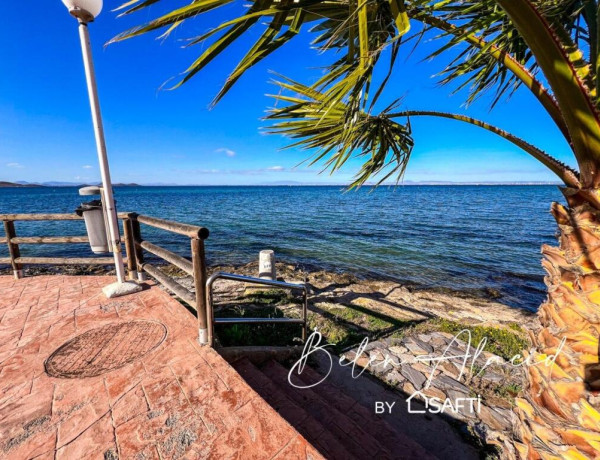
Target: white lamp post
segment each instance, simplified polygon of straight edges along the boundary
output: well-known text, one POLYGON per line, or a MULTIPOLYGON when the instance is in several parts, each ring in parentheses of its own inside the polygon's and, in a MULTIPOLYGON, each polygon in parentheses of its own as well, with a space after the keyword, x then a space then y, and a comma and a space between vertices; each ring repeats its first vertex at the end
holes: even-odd
POLYGON ((110 243, 111 249, 113 253, 116 272, 118 282, 105 287, 103 290, 107 297, 114 297, 138 291, 142 288, 135 283, 125 280, 125 272, 122 255, 117 213, 116 212, 108 162, 102 121, 93 63, 88 29, 87 24, 95 19, 100 14, 103 4, 103 0, 62 0, 63 4, 67 7, 71 15, 79 21, 79 32, 92 117, 93 122, 102 182, 103 203, 108 222, 110 243))

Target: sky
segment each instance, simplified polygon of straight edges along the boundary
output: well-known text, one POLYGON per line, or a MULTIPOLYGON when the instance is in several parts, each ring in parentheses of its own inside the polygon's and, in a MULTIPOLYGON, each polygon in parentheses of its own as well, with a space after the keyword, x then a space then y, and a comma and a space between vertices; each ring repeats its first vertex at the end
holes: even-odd
MULTIPOLYGON (((303 162, 312 152, 284 148, 290 140, 263 133, 268 124, 261 119, 274 101, 266 95, 277 91, 271 82, 276 72, 308 84, 315 81, 331 58, 310 48, 312 35, 306 32, 248 72, 214 109, 208 106, 234 65, 258 36, 258 29, 215 60, 191 81, 175 91, 164 90, 202 51, 202 45, 184 48, 185 39, 206 32, 226 18, 235 17, 243 3, 237 1, 204 18, 194 20, 165 40, 157 40, 158 33, 104 46, 116 34, 159 15, 168 6, 184 4, 180 1, 164 1, 131 17, 119 18, 113 10, 121 1, 105 0, 104 11, 89 25, 113 182, 148 184, 251 185, 291 182, 318 184, 348 183, 361 164, 357 159, 332 176, 303 162)), ((99 171, 76 23, 59 0, 45 0, 35 9, 30 2, 0 2, 0 17, 8 18, 0 31, 0 181, 58 181, 84 183, 99 182, 99 171)), ((404 180, 468 182, 499 181, 556 181, 555 175, 518 148, 489 132, 457 121, 428 118, 412 119, 415 146, 404 180)), ((564 139, 535 99, 523 88, 508 101, 503 100, 490 112, 488 99, 482 99, 466 109, 463 105, 465 93, 449 96, 449 87, 440 87, 432 76, 443 69, 443 60, 423 60, 434 44, 426 43, 412 55, 405 51, 399 60, 380 105, 402 96, 402 108, 459 112, 485 120, 530 141, 571 166, 575 162, 564 139)))

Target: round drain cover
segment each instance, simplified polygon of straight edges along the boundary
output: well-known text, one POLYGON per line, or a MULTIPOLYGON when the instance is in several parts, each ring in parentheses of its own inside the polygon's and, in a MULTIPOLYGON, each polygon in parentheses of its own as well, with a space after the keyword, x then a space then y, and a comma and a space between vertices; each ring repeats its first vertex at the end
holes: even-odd
POLYGON ((151 321, 131 321, 119 323, 109 324, 102 327, 90 330, 68 341, 51 354, 45 363, 45 368, 48 375, 61 378, 75 378, 94 377, 121 367, 142 357, 159 346, 166 339, 167 329, 163 324, 151 321))

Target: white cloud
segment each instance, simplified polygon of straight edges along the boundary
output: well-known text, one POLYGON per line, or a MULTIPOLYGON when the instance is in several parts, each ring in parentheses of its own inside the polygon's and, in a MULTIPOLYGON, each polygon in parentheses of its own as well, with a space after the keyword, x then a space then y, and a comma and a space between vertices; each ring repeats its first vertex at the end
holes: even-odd
POLYGON ((7 163, 6 166, 12 168, 16 168, 21 169, 25 167, 21 164, 16 162, 9 162, 11 163, 7 163))
POLYGON ((230 149, 226 148, 220 148, 214 151, 217 153, 223 153, 227 156, 230 157, 234 157, 236 154, 236 152, 230 149))
POLYGON ((267 171, 273 171, 278 172, 283 171, 286 169, 282 166, 272 166, 267 168, 267 171))
POLYGON ((94 167, 90 165, 83 165, 82 168, 85 169, 91 169, 94 167))

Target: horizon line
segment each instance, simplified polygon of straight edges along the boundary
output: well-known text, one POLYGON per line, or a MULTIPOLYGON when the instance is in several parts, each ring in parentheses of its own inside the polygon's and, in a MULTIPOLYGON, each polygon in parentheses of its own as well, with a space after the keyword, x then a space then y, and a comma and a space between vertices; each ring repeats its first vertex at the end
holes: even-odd
MULTIPOLYGON (((346 183, 324 183, 280 182, 249 184, 188 184, 166 183, 131 183, 115 182, 112 187, 226 187, 271 187, 275 186, 288 187, 300 186, 311 187, 348 187, 352 184, 346 183)), ((490 185, 554 185, 558 186, 563 185, 557 181, 482 181, 464 182, 442 181, 405 181, 407 182, 377 184, 373 182, 366 183, 361 186, 370 187, 393 187, 426 185, 433 186, 458 186, 463 185, 467 186, 490 185)), ((19 181, 15 182, 9 181, 0 181, 0 183, 11 184, 2 186, 4 188, 20 188, 29 186, 48 187, 80 187, 100 184, 95 182, 87 183, 83 183, 56 181, 34 182, 19 181)))

